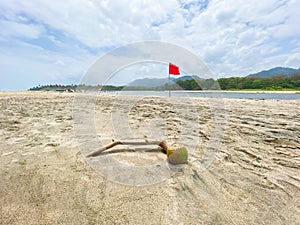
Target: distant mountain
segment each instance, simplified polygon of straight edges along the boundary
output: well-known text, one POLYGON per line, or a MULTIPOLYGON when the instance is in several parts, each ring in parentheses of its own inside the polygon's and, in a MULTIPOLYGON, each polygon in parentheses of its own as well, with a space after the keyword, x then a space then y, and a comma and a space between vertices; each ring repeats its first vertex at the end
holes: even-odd
POLYGON ((168 78, 144 78, 142 79, 137 79, 127 84, 126 86, 133 87, 156 87, 161 86, 168 82, 168 78))
POLYGON ((183 76, 172 76, 171 80, 172 78, 172 82, 173 81, 175 82, 181 80, 183 81, 193 79, 198 80, 202 80, 203 78, 198 77, 200 76, 194 75, 187 75, 183 76))
MULTIPOLYGON (((144 78, 142 79, 138 79, 131 82, 126 85, 126 86, 131 87, 159 87, 169 82, 168 78, 144 78)), ((202 79, 196 75, 175 76, 171 75, 171 78, 172 82, 175 82, 179 80, 200 79, 198 80, 202 79)))
POLYGON ((257 73, 248 75, 247 77, 260 77, 264 78, 271 77, 275 75, 284 75, 288 76, 296 73, 300 73, 300 68, 298 69, 289 68, 281 67, 276 67, 271 69, 262 71, 257 73))

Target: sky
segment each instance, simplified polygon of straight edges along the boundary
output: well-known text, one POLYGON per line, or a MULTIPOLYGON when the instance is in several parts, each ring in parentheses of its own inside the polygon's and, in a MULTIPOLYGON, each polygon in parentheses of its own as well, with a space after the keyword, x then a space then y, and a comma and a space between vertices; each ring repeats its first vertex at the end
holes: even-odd
MULTIPOLYGON (((197 0, 97 0, 53 0, 49 1, 41 0, 26 1, 22 0, 0 1, 0 90, 25 90, 34 86, 48 84, 79 84, 90 67, 102 56, 122 46, 137 42, 148 41, 160 41, 177 45, 190 51, 199 57, 216 78, 223 77, 242 76, 279 66, 296 68, 300 68, 300 37, 299 20, 300 0, 197 0)), ((117 73, 119 84, 134 79, 133 74, 161 77, 166 76, 161 64, 142 63, 127 68, 117 73)))

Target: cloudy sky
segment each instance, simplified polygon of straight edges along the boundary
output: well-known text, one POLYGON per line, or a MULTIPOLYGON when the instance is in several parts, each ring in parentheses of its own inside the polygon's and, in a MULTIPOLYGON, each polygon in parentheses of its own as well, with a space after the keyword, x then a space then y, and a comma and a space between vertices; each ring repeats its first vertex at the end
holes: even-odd
MULTIPOLYGON (((59 83, 64 84, 73 83, 78 84, 90 66, 100 57, 114 49, 130 43, 152 40, 156 40, 175 44, 189 50, 201 58, 216 77, 241 76, 278 66, 300 68, 300 37, 299 20, 300 0, 185 0, 75 0, 34 0, 30 1, 20 0, 0 1, 0 90, 24 90, 39 84, 59 83)), ((141 68, 151 75, 151 68, 156 68, 148 64, 134 67, 132 71, 141 68)), ((156 76, 166 76, 157 72, 156 76)))

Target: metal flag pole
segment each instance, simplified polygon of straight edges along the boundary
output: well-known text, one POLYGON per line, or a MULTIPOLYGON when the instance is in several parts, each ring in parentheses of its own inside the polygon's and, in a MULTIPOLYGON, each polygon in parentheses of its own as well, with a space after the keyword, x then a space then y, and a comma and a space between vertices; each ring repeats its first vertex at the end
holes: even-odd
POLYGON ((168 85, 169 93, 169 97, 171 97, 171 92, 170 88, 171 90, 170 85, 170 72, 169 75, 169 81, 168 85))

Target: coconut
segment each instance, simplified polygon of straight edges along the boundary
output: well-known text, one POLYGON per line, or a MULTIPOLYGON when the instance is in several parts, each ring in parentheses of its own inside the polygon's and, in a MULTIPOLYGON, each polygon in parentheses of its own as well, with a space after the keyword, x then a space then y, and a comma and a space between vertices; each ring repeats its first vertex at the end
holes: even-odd
POLYGON ((173 144, 167 148, 167 152, 168 162, 172 164, 183 164, 188 162, 188 152, 186 147, 180 144, 173 144))

